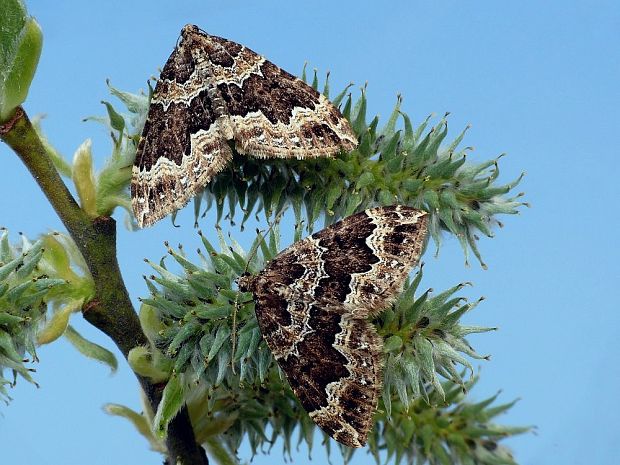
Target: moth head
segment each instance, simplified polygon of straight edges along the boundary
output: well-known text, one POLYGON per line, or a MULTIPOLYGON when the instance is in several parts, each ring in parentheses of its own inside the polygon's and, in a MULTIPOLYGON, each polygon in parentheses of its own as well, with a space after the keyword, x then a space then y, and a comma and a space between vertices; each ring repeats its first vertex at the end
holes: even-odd
POLYGON ((255 288, 255 283, 257 277, 245 271, 237 280, 237 284, 238 288, 241 292, 253 292, 255 288))
MULTIPOLYGON (((201 47, 196 43, 202 43, 204 39, 205 34, 198 26, 190 24, 186 24, 182 29, 178 40, 177 41, 177 49, 180 51, 186 50, 188 53, 195 49, 201 47)), ((178 65, 183 67, 183 62, 178 65)), ((182 53, 179 55, 183 55, 182 53)))
POLYGON ((181 38, 185 38, 193 34, 197 34, 201 32, 200 28, 198 26, 190 24, 187 24, 182 28, 181 33, 181 38))

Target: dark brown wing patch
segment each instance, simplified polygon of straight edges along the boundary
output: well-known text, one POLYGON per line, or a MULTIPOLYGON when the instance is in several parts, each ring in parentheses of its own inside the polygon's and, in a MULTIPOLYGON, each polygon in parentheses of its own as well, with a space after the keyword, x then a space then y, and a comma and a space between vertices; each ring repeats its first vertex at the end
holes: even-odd
POLYGON ((418 263, 428 233, 426 213, 409 207, 394 206, 370 209, 347 218, 289 247, 276 257, 258 275, 241 279, 239 283, 240 289, 254 292, 256 314, 262 334, 302 405, 316 423, 333 438, 349 447, 362 447, 366 442, 381 387, 382 341, 367 319, 385 308, 395 299, 412 267, 418 263))

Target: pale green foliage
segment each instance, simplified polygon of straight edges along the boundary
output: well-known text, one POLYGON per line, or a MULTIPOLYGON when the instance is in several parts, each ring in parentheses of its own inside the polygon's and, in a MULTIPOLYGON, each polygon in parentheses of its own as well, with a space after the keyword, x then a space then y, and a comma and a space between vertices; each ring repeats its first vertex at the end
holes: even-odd
POLYGON ((98 216, 97 205, 96 181, 93 170, 92 150, 91 152, 92 142, 88 138, 76 151, 73 158, 72 177, 77 193, 81 208, 90 216, 94 218, 98 216))
POLYGON ((435 296, 430 289, 416 296, 423 274, 421 268, 411 283, 407 284, 396 302, 382 313, 375 322, 378 332, 384 339, 386 356, 384 374, 383 407, 389 418, 392 410, 392 400, 396 393, 398 400, 405 408, 414 400, 421 396, 428 400, 426 388, 429 384, 440 397, 445 395, 438 375, 464 387, 464 381, 457 368, 457 364, 465 366, 473 376, 473 367, 464 355, 477 359, 486 358, 477 354, 464 337, 468 334, 486 332, 495 328, 461 325, 459 320, 467 312, 474 308, 480 301, 468 303, 466 298, 453 295, 463 288, 467 283, 457 285, 435 296))
POLYGON ((143 127, 149 100, 146 95, 124 93, 110 86, 111 93, 119 98, 132 113, 128 114, 119 114, 110 103, 103 101, 107 111, 106 117, 96 116, 85 118, 85 121, 94 121, 102 124, 109 130, 113 143, 112 152, 98 172, 95 168, 92 153, 92 144, 89 138, 76 149, 71 163, 50 144, 40 126, 40 120, 34 120, 35 126, 46 150, 61 175, 72 179, 81 208, 92 217, 112 215, 117 206, 125 209, 128 214, 128 225, 134 225, 128 188, 131 177, 131 170, 137 146, 138 134, 136 127, 143 127))
POLYGON ((511 408, 517 401, 494 406, 498 394, 479 402, 473 403, 467 400, 465 392, 470 390, 478 380, 477 376, 462 385, 446 382, 441 383, 441 390, 427 388, 428 402, 422 398, 418 398, 408 407, 402 404, 394 404, 392 416, 387 420, 382 414, 377 415, 377 422, 369 440, 369 447, 379 464, 381 460, 376 451, 386 451, 388 462, 412 464, 467 465, 517 465, 507 447, 497 444, 501 439, 530 431, 532 427, 509 427, 495 424, 494 419, 511 408))
POLYGON ((265 380, 273 358, 262 340, 255 317, 251 293, 239 293, 236 289, 235 281, 245 270, 256 273, 266 261, 272 258, 278 253, 277 234, 273 231, 268 242, 263 241, 261 235, 256 239, 251 258, 236 244, 229 246, 220 233, 220 247, 219 251, 201 234, 206 253, 198 250, 202 263, 198 266, 186 258, 182 248, 176 251, 168 247, 168 253, 184 271, 178 275, 168 270, 164 259, 158 264, 149 262, 159 275, 146 278, 151 294, 149 298, 142 299, 141 319, 144 329, 155 348, 160 349, 165 357, 174 362, 168 366, 176 373, 183 373, 198 383, 202 378, 208 385, 217 388, 224 382, 228 387, 245 383, 250 385, 259 384, 265 380))
MULTIPOLYGON (((226 240, 219 229, 220 243, 218 250, 201 234, 206 253, 200 253, 200 266, 188 259, 182 249, 168 249, 176 270, 169 270, 164 260, 151 264, 157 274, 145 279, 151 295, 143 300, 139 319, 151 344, 131 350, 128 360, 134 370, 154 383, 167 382, 156 413, 145 400, 142 414, 118 405, 107 405, 108 413, 129 419, 155 450, 167 454, 164 439, 169 422, 185 403, 189 412, 198 442, 204 445, 211 459, 222 465, 238 464, 237 449, 246 438, 255 452, 268 450, 281 438, 285 455, 292 456, 294 432, 312 450, 315 426, 296 399, 260 335, 251 294, 237 292, 235 280, 245 272, 256 273, 279 252, 277 227, 265 239, 259 234, 248 254, 231 238, 226 240)), ((233 225, 238 208, 242 213, 241 227, 251 215, 263 212, 266 219, 275 223, 287 206, 291 206, 296 219, 295 240, 311 230, 322 216, 326 225, 371 206, 403 204, 429 211, 429 229, 439 251, 443 231, 457 236, 466 257, 470 251, 483 263, 476 243, 478 232, 490 237, 498 214, 515 214, 524 203, 512 191, 523 177, 499 186, 499 159, 473 164, 466 159, 469 148, 458 148, 466 131, 446 146, 447 115, 429 129, 430 117, 416 127, 401 109, 401 97, 382 129, 377 116, 368 123, 366 90, 354 101, 347 87, 333 100, 350 122, 361 143, 357 149, 330 159, 302 160, 258 160, 235 153, 232 162, 195 201, 196 220, 214 205, 218 224, 225 216, 233 225)), ((477 404, 466 401, 465 394, 478 381, 468 358, 482 359, 467 342, 466 335, 494 328, 461 325, 460 318, 476 305, 457 295, 463 283, 438 294, 418 291, 422 276, 421 268, 394 304, 373 321, 384 342, 385 360, 383 394, 367 448, 379 463, 386 459, 397 464, 515 464, 509 451, 497 441, 531 428, 497 426, 492 420, 515 403, 493 406, 496 395, 477 404)), ((10 246, 7 231, 0 232, 0 398, 8 399, 7 385, 12 385, 18 375, 34 384, 26 355, 36 362, 36 345, 51 342, 64 335, 80 352, 117 369, 113 353, 83 338, 69 325, 70 317, 94 296, 94 283, 76 246, 69 237, 56 233, 44 235, 33 244, 23 236, 20 246, 10 246), (12 371, 12 380, 2 377, 12 371)), ((150 96, 126 93, 110 87, 111 93, 120 99, 129 113, 120 113, 106 101, 107 117, 86 118, 105 124, 113 140, 113 152, 99 173, 94 168, 90 139, 82 143, 69 163, 47 140, 34 121, 44 147, 61 175, 72 178, 81 208, 91 217, 110 216, 118 205, 127 210, 132 224, 128 186, 137 144, 148 110, 150 96)), ((26 98, 42 47, 42 34, 36 22, 28 16, 21 0, 3 0, 0 21, 0 123, 6 121, 26 98)), ((356 451, 338 445, 346 463, 356 451)), ((329 455, 333 442, 325 437, 324 447, 329 455)), ((326 78, 322 93, 329 97, 329 83, 326 78)), ((316 71, 311 85, 318 90, 316 71)))
POLYGON ((29 355, 31 361, 37 361, 36 346, 52 342, 63 335, 84 354, 107 364, 114 370, 117 362, 111 352, 83 338, 69 324, 70 316, 81 309, 82 304, 93 296, 93 282, 75 245, 69 237, 58 233, 44 235, 33 243, 21 234, 21 244, 14 246, 10 244, 8 232, 3 229, 0 234, 0 396, 7 396, 5 385, 15 383, 2 378, 1 373, 5 368, 32 382, 31 369, 25 366, 25 354, 29 355))
POLYGON ((0 123, 4 122, 10 118, 16 108, 25 101, 40 57, 43 39, 41 29, 35 20, 28 15, 22 0, 2 0, 0 19, 0 123))
MULTIPOLYGON (((346 88, 332 101, 337 105, 343 102, 343 113, 351 122, 360 143, 357 149, 332 159, 294 160, 257 160, 250 157, 235 155, 232 165, 207 186, 204 196, 208 206, 216 205, 218 222, 227 208, 227 216, 232 222, 238 205, 244 214, 242 224, 254 213, 264 212, 268 219, 278 214, 288 205, 292 205, 298 225, 306 221, 309 233, 322 215, 326 225, 372 206, 401 204, 423 209, 430 213, 430 232, 439 249, 442 229, 458 237, 466 257, 470 249, 485 267, 476 244, 478 232, 490 237, 492 226, 501 223, 494 217, 498 214, 515 214, 524 203, 517 200, 520 195, 507 196, 522 178, 504 185, 495 184, 499 174, 498 159, 476 164, 466 161, 466 155, 470 148, 458 149, 465 131, 446 146, 441 146, 447 135, 447 116, 427 131, 430 118, 415 128, 406 113, 402 112, 400 96, 386 125, 378 129, 379 118, 375 117, 368 124, 366 90, 362 87, 360 96, 354 103, 346 88)), ((329 96, 329 87, 327 79, 322 93, 329 96)), ((302 228, 296 228, 297 238, 301 237, 302 228)), ((316 73, 312 85, 318 87, 316 73)))
POLYGON ((118 362, 112 352, 84 338, 69 323, 69 319, 72 314, 80 311, 83 305, 94 297, 94 283, 87 266, 75 243, 69 236, 57 232, 41 236, 46 251, 38 266, 47 276, 62 278, 66 284, 45 298, 49 304, 52 312, 48 312, 47 321, 37 334, 37 343, 42 344, 51 342, 63 335, 81 354, 108 365, 113 372, 117 369, 118 362))
MULTIPOLYGON (((442 145, 447 137, 447 115, 429 129, 430 117, 415 128, 408 115, 401 111, 401 97, 384 127, 378 128, 379 118, 375 117, 368 124, 366 90, 362 87, 360 97, 354 102, 346 88, 332 101, 337 105, 343 104, 342 112, 351 122, 360 142, 358 149, 331 159, 325 158, 306 160, 257 159, 235 153, 231 164, 207 185, 203 195, 195 199, 196 220, 215 205, 217 223, 225 216, 233 223, 238 210, 242 213, 241 227, 252 214, 263 212, 267 220, 272 220, 288 206, 292 206, 297 223, 296 240, 302 236, 303 228, 299 226, 305 222, 307 231, 311 233, 317 220, 323 216, 326 225, 372 206, 402 204, 426 210, 430 213, 429 231, 439 249, 442 231, 448 231, 458 238, 466 257, 470 249, 484 266, 477 244, 478 233, 491 237, 493 225, 500 225, 497 214, 517 214, 519 206, 528 205, 520 201, 521 194, 510 194, 520 181, 523 175, 508 184, 498 184, 500 157, 481 163, 472 163, 466 160, 470 147, 459 148, 465 131, 446 146, 442 145), (204 203, 207 211, 200 212, 204 203)), ((141 131, 149 102, 146 96, 126 93, 110 87, 111 91, 126 105, 129 114, 118 113, 107 102, 108 118, 99 119, 112 127, 115 145, 124 140, 135 141, 141 131)), ((329 85, 327 79, 323 91, 329 97, 329 85)), ((316 75, 312 85, 318 87, 316 75)))
MULTIPOLYGON (((149 262, 157 273, 145 279, 151 295, 142 300, 141 323, 152 345, 134 349, 128 358, 135 371, 158 382, 169 378, 157 413, 146 409, 143 416, 119 406, 110 407, 110 412, 128 418, 148 439, 154 449, 162 451, 167 425, 185 401, 189 410, 197 437, 220 463, 236 463, 236 450, 246 437, 255 453, 282 437, 285 453, 291 454, 293 432, 299 431, 299 440, 312 447, 315 428, 288 386, 260 335, 250 293, 237 293, 235 280, 244 272, 256 273, 279 252, 278 233, 272 230, 265 241, 259 235, 248 254, 231 238, 225 239, 219 227, 219 250, 201 235, 206 254, 199 251, 202 264, 194 264, 181 249, 168 248, 168 256, 176 262, 171 270, 169 261, 149 262)), ((262 212, 273 223, 290 204, 296 218, 295 241, 323 215, 326 225, 370 206, 400 203, 424 209, 430 213, 430 232, 439 249, 442 231, 456 234, 466 255, 471 250, 482 261, 476 243, 478 231, 489 237, 498 213, 514 214, 523 203, 507 195, 522 178, 504 185, 496 185, 499 171, 497 160, 475 164, 466 161, 467 148, 458 149, 465 131, 446 147, 442 145, 448 131, 445 118, 427 131, 428 119, 416 128, 400 107, 400 98, 386 125, 378 130, 378 118, 366 123, 366 90, 355 103, 346 89, 335 98, 360 139, 360 148, 332 159, 306 160, 260 160, 234 154, 233 162, 209 184, 194 204, 197 221, 205 200, 207 211, 215 205, 218 224, 226 214, 232 225, 239 206, 242 212, 241 228, 250 215, 262 212)), ((499 434, 484 413, 474 417, 462 394, 474 381, 464 379, 457 364, 474 373, 468 357, 481 358, 466 341, 465 335, 494 328, 461 326, 458 319, 475 305, 456 295, 462 284, 433 296, 430 291, 417 292, 423 274, 420 270, 394 305, 373 322, 386 343, 384 392, 369 447, 379 463, 381 450, 397 463, 443 463, 446 456, 455 463, 513 463, 505 449, 495 443, 504 435, 516 434, 528 429, 505 429, 499 434), (440 423, 445 419, 468 427, 458 432, 440 423), (469 428, 488 429, 488 434, 474 435, 469 428)), ((108 117, 100 120, 111 127, 115 146, 123 139, 135 145, 147 112, 148 98, 111 89, 127 107, 129 114, 120 114, 107 102, 108 117)), ((339 446, 345 460, 349 460, 354 450, 339 446)))
POLYGON ((46 277, 37 267, 43 253, 43 241, 38 241, 32 244, 23 235, 21 247, 17 248, 10 245, 7 230, 0 232, 0 398, 8 399, 7 385, 13 385, 17 374, 30 382, 34 382, 30 374, 33 370, 24 364, 31 360, 25 359, 26 353, 33 362, 37 360, 35 344, 37 329, 45 317, 47 306, 43 298, 55 288, 65 283, 65 280, 46 277), (13 373, 13 380, 7 380, 5 370, 13 373))
POLYGON ((149 99, 144 95, 135 95, 122 92, 110 87, 111 92, 121 100, 134 115, 119 115, 108 102, 102 102, 106 107, 108 114, 108 119, 103 121, 109 128, 113 143, 112 155, 107 160, 105 165, 98 174, 97 181, 97 214, 102 215, 111 215, 117 205, 124 208, 132 218, 131 204, 127 189, 131 176, 131 169, 135 155, 138 139, 137 134, 133 128, 140 127, 140 132, 145 120, 149 99))
MULTIPOLYGON (((285 453, 291 454, 294 431, 299 431, 299 439, 312 447, 315 427, 296 399, 261 337, 255 316, 251 294, 237 292, 235 282, 245 271, 256 273, 280 250, 276 225, 265 240, 259 233, 249 253, 219 231, 219 248, 215 247, 201 234, 206 253, 199 250, 200 265, 189 260, 182 248, 175 250, 168 246, 168 255, 157 264, 149 262, 158 274, 145 278, 152 295, 142 300, 141 321, 151 343, 151 347, 134 349, 130 355, 131 367, 143 376, 152 375, 158 382, 167 372, 169 379, 157 412, 141 416, 122 406, 110 406, 108 412, 129 418, 156 450, 163 450, 162 440, 168 423, 187 400, 197 437, 205 444, 226 444, 227 457, 233 457, 242 440, 247 437, 255 453, 267 447, 278 438, 283 438, 285 453)), ((403 458, 410 464, 413 457, 431 458, 437 448, 449 450, 458 458, 463 451, 455 449, 453 444, 471 444, 468 448, 484 447, 506 434, 514 434, 528 429, 504 429, 507 433, 499 434, 484 413, 471 416, 472 407, 467 407, 462 393, 473 384, 473 380, 465 381, 455 367, 459 364, 473 371, 465 355, 481 359, 464 338, 468 333, 488 331, 492 328, 462 326, 459 318, 477 304, 455 295, 464 285, 459 285, 433 296, 427 291, 417 295, 422 276, 420 270, 394 304, 374 321, 380 335, 385 338, 384 394, 368 449, 380 461, 380 451, 384 450, 398 463, 403 458), (406 441, 390 439, 423 427, 436 429, 444 417, 449 423, 440 427, 446 431, 423 438, 418 442, 411 437, 406 441), (472 436, 470 428, 488 428, 488 435, 472 436), (457 430, 451 426, 457 421, 465 426, 457 430)), ((347 461, 353 451, 342 446, 341 451, 347 461)), ((477 463, 497 463, 489 459, 477 463)), ((496 447, 497 453, 506 449, 496 447)))
POLYGON ((63 334, 68 341, 83 355, 94 360, 102 363, 108 366, 113 374, 118 369, 118 362, 114 354, 107 349, 85 338, 71 326, 69 325, 63 334))

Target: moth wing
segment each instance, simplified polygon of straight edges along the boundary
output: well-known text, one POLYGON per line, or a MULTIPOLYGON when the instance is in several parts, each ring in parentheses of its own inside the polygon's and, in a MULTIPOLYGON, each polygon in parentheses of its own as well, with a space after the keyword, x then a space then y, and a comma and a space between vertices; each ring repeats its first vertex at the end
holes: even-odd
POLYGON ((333 438, 349 447, 362 447, 366 442, 381 387, 381 365, 382 341, 366 318, 387 306, 402 286, 406 276, 419 259, 426 237, 426 218, 424 212, 406 207, 397 206, 371 209, 349 217, 291 246, 280 254, 255 278, 253 286, 256 314, 262 334, 302 405, 317 424, 333 438))
POLYGON ((334 155, 340 152, 353 150, 359 143, 349 123, 328 99, 298 78, 283 70, 250 49, 229 40, 201 33, 206 37, 205 46, 210 59, 211 75, 217 88, 218 94, 224 103, 238 152, 259 157, 308 158, 334 155))
POLYGON ((289 325, 274 329, 273 324, 281 321, 274 314, 274 310, 281 315, 287 309, 274 307, 272 302, 266 306, 264 299, 257 299, 255 308, 261 331, 277 362, 285 374, 294 393, 313 421, 335 440, 350 447, 364 447, 372 424, 372 418, 376 408, 381 387, 381 341, 374 328, 368 321, 356 318, 350 313, 341 313, 307 301, 302 304, 298 301, 295 309, 287 310, 293 313, 303 307, 308 310, 307 319, 292 316, 284 317, 285 321, 292 320, 289 325))
POLYGON ((172 53, 165 65, 153 93, 145 125, 138 146, 132 172, 131 189, 132 207, 139 226, 143 227, 151 225, 165 216, 186 205, 189 200, 200 192, 204 187, 232 158, 232 152, 220 134, 209 90, 205 86, 191 53, 181 43, 172 53))
POLYGON ((316 291, 316 297, 332 300, 336 298, 346 308, 360 318, 372 317, 392 303, 401 289, 412 268, 416 266, 426 244, 428 224, 426 212, 405 206, 398 205, 369 209, 344 219, 312 236, 321 248, 326 251, 322 255, 325 275, 316 291))

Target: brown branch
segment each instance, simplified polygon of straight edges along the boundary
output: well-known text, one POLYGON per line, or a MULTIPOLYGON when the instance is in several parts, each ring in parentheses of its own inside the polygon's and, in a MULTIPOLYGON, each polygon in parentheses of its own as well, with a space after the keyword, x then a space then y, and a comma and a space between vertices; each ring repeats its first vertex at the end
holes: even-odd
MULTIPOLYGON (((39 137, 23 109, 19 106, 12 118, 0 127, 0 136, 15 152, 26 166, 45 194, 84 257, 95 284, 95 297, 83 307, 84 318, 111 338, 126 358, 132 348, 148 343, 124 283, 117 260, 116 241, 116 221, 110 217, 91 218, 80 208, 62 180, 46 151, 39 137)), ((208 460, 205 451, 196 441, 187 410, 183 408, 169 426, 166 442, 169 464, 198 465, 208 465, 208 460)), ((152 384, 148 379, 136 375, 153 409, 156 410, 161 398, 161 388, 152 384)))

